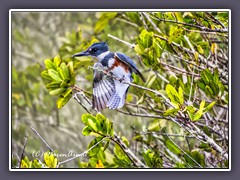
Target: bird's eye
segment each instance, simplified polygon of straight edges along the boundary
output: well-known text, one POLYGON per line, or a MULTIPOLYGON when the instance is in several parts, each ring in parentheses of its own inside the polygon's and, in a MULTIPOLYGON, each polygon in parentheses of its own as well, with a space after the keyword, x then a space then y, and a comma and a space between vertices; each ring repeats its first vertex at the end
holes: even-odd
POLYGON ((94 48, 90 51, 95 52, 99 49, 95 48, 94 48))

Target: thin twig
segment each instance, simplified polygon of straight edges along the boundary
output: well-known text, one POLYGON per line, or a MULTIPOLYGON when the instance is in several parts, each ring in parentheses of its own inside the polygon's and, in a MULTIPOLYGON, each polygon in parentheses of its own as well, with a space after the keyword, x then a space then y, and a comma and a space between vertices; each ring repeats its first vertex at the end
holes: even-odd
POLYGON ((140 19, 143 23, 145 29, 148 30, 148 28, 145 20, 143 16, 142 12, 139 12, 140 16, 140 19))
POLYGON ((198 74, 193 73, 185 71, 181 69, 171 65, 167 64, 163 62, 159 62, 159 63, 172 69, 174 69, 178 71, 182 74, 186 74, 191 75, 196 77, 200 77, 200 75, 198 74))
POLYGON ((201 168, 203 168, 197 161, 188 154, 179 146, 178 147, 178 143, 177 145, 168 135, 169 140, 176 146, 187 156, 198 166, 201 168))
POLYGON ((104 137, 103 139, 92 146, 92 147, 80 154, 77 154, 77 155, 73 157, 58 163, 57 168, 61 165, 68 162, 80 157, 86 156, 88 152, 94 148, 106 139, 108 138, 109 140, 109 137, 104 137))
POLYGON ((25 136, 24 139, 25 139, 24 142, 23 148, 20 159, 19 160, 18 166, 20 169, 22 160, 24 158, 25 148, 27 143, 28 137, 29 136, 25 136))
POLYGON ((118 38, 110 34, 108 34, 108 37, 110 37, 118 41, 127 45, 128 46, 133 49, 135 46, 135 44, 132 44, 128 42, 118 38))
POLYGON ((80 92, 76 93, 73 95, 73 96, 76 101, 83 107, 86 112, 90 113, 90 111, 86 108, 78 97, 77 95, 80 94, 82 95, 82 93, 80 92))
POLYGON ((35 133, 42 141, 47 147, 51 152, 55 152, 54 151, 48 144, 44 139, 37 131, 36 129, 31 126, 31 128, 35 133))
POLYGON ((186 22, 181 22, 172 20, 168 20, 164 19, 158 17, 152 13, 149 14, 156 19, 160 21, 167 22, 169 22, 183 25, 187 26, 194 27, 203 31, 210 32, 215 32, 224 33, 228 33, 228 30, 226 28, 222 29, 210 29, 206 27, 198 25, 185 23, 186 22))
MULTIPOLYGON (((207 65, 213 69, 217 67, 217 66, 212 63, 213 62, 208 61, 208 59, 206 59, 203 55, 199 54, 198 57, 200 59, 198 59, 201 64, 201 62, 207 65)), ((171 42, 171 44, 172 44, 183 51, 185 51, 187 53, 194 55, 194 51, 193 53, 192 50, 182 46, 181 45, 174 42, 171 42)), ((224 83, 228 82, 228 76, 223 70, 219 68, 220 69, 218 69, 221 75, 221 79, 223 82, 224 83)), ((167 42, 169 42, 167 38, 164 37, 157 34, 154 34, 154 36, 159 38, 167 42)))
POLYGON ((158 33, 162 34, 162 32, 157 26, 151 19, 146 12, 142 12, 142 13, 147 19, 158 33))
POLYGON ((135 166, 140 167, 147 168, 147 166, 140 161, 138 157, 136 157, 136 156, 126 145, 116 133, 115 131, 114 133, 114 137, 111 138, 114 142, 118 144, 125 153, 129 158, 135 165, 135 166))
POLYGON ((216 23, 222 26, 223 29, 227 29, 226 28, 223 24, 223 23, 218 20, 212 15, 208 12, 205 13, 216 23))
MULTIPOLYGON (((188 101, 188 105, 192 105, 190 104, 191 100, 192 91, 193 83, 193 78, 194 80, 193 76, 195 69, 194 65, 193 67, 193 71, 191 79, 190 92, 188 101)), ((195 55, 195 50, 189 40, 187 36, 185 34, 184 37, 188 44, 194 55, 195 55)))
POLYGON ((143 135, 150 134, 155 134, 165 136, 179 137, 188 138, 195 138, 197 137, 193 135, 189 135, 177 134, 171 134, 159 132, 135 132, 143 135))
POLYGON ((132 113, 128 112, 118 109, 115 111, 117 111, 124 114, 132 116, 144 117, 149 118, 159 118, 169 120, 171 120, 166 117, 157 115, 147 114, 132 113))

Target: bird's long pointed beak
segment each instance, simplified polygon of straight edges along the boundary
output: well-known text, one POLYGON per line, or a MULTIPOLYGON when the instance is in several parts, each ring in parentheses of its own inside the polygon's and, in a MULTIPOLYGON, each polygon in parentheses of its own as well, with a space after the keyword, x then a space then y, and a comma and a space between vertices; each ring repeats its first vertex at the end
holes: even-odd
POLYGON ((88 51, 82 51, 84 52, 77 53, 71 56, 74 57, 78 57, 85 56, 89 56, 90 55, 88 51))

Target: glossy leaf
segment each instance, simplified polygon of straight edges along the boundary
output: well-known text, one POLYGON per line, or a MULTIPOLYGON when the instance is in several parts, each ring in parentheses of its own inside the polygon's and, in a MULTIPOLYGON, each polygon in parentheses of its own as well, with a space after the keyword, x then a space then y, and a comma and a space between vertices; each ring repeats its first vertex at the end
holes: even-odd
POLYGON ((60 109, 61 108, 71 99, 72 95, 72 90, 70 89, 68 90, 62 95, 58 98, 57 103, 57 107, 60 109))
POLYGON ((62 80, 58 72, 52 69, 49 69, 48 72, 49 76, 54 80, 58 82, 61 82, 62 80))

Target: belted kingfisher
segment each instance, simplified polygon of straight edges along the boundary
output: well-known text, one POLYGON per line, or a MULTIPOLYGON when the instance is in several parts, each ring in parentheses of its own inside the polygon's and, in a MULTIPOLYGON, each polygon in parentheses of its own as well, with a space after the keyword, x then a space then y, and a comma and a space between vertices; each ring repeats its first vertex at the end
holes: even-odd
POLYGON ((100 111, 107 107, 111 109, 121 108, 125 102, 127 92, 129 88, 129 84, 122 83, 121 79, 129 83, 133 81, 132 72, 136 74, 145 82, 144 78, 133 61, 129 57, 124 54, 118 52, 114 53, 109 51, 108 46, 106 42, 100 42, 92 44, 87 50, 73 55, 72 57, 87 56, 91 56, 96 58, 99 60, 94 65, 93 93, 93 108, 100 111), (108 73, 114 76, 114 77, 109 76, 103 73, 104 72, 108 73), (121 80, 117 80, 117 78, 121 80))

